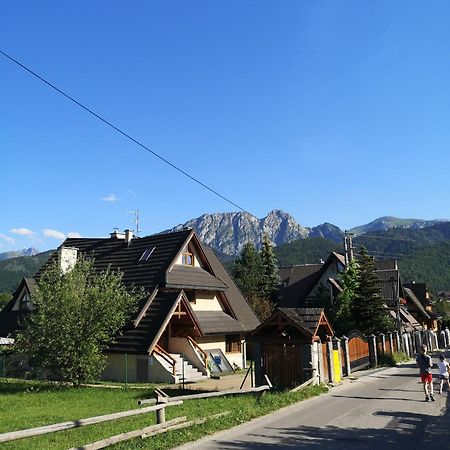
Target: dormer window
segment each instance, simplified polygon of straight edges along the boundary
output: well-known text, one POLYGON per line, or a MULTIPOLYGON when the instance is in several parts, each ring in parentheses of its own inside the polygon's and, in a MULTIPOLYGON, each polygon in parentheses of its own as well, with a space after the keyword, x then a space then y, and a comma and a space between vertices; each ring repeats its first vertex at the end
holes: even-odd
POLYGON ((182 264, 185 265, 190 266, 194 266, 194 256, 192 252, 187 251, 182 254, 182 264))

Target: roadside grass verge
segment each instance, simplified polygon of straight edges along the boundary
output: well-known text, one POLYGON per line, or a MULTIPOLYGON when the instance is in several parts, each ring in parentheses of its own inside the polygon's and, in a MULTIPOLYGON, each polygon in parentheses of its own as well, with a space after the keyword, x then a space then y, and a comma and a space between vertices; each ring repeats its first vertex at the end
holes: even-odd
MULTIPOLYGON (((153 389, 126 389, 76 388, 50 383, 0 379, 0 432, 13 431, 104 414, 138 408, 136 400, 152 396, 153 389)), ((167 408, 166 413, 167 420, 186 415, 189 420, 209 416, 226 411, 231 411, 230 415, 214 419, 204 424, 142 440, 139 438, 113 446, 114 449, 167 449, 231 427, 310 397, 315 396, 327 391, 326 386, 312 386, 296 393, 282 392, 267 392, 262 395, 251 394, 238 396, 220 397, 187 401, 182 405, 167 408)), ((79 446, 125 432, 155 424, 155 412, 144 415, 126 418, 49 434, 0 444, 2 449, 29 450, 53 450, 79 446)), ((177 390, 173 389, 170 395, 177 395, 177 390)))
POLYGON ((388 353, 382 354, 378 359, 378 364, 376 364, 380 367, 393 367, 397 365, 399 363, 408 361, 411 359, 406 353, 399 351, 395 352, 391 353, 393 354, 388 353))

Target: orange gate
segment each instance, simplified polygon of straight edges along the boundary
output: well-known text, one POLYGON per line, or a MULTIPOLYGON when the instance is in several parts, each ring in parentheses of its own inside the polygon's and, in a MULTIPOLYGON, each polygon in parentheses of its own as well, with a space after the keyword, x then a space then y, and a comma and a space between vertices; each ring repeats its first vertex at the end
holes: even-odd
POLYGON ((369 345, 367 341, 360 336, 354 336, 349 339, 348 344, 349 351, 350 367, 352 371, 360 370, 361 369, 370 366, 369 345))

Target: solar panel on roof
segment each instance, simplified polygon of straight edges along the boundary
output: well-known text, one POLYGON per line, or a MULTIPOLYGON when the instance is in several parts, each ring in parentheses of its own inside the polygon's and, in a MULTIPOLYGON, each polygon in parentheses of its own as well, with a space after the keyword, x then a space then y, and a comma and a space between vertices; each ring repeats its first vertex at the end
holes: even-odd
POLYGON ((148 260, 155 249, 157 247, 153 247, 151 248, 147 248, 143 253, 139 260, 139 262, 143 262, 148 260))

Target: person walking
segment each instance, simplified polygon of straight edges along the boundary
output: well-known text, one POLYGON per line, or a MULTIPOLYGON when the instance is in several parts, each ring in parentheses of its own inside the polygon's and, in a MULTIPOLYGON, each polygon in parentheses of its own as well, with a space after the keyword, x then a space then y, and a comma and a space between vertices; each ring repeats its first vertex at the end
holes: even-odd
POLYGON ((433 364, 431 358, 427 353, 427 346, 423 344, 420 347, 419 353, 416 359, 416 364, 419 369, 420 377, 422 382, 425 395, 425 401, 435 401, 434 396, 433 389, 432 368, 433 364))
POLYGON ((440 387, 439 394, 442 394, 444 381, 446 381, 448 386, 447 390, 450 391, 450 382, 449 378, 450 364, 446 360, 444 354, 440 354, 442 355, 439 355, 439 360, 437 364, 438 365, 440 382, 440 387))

